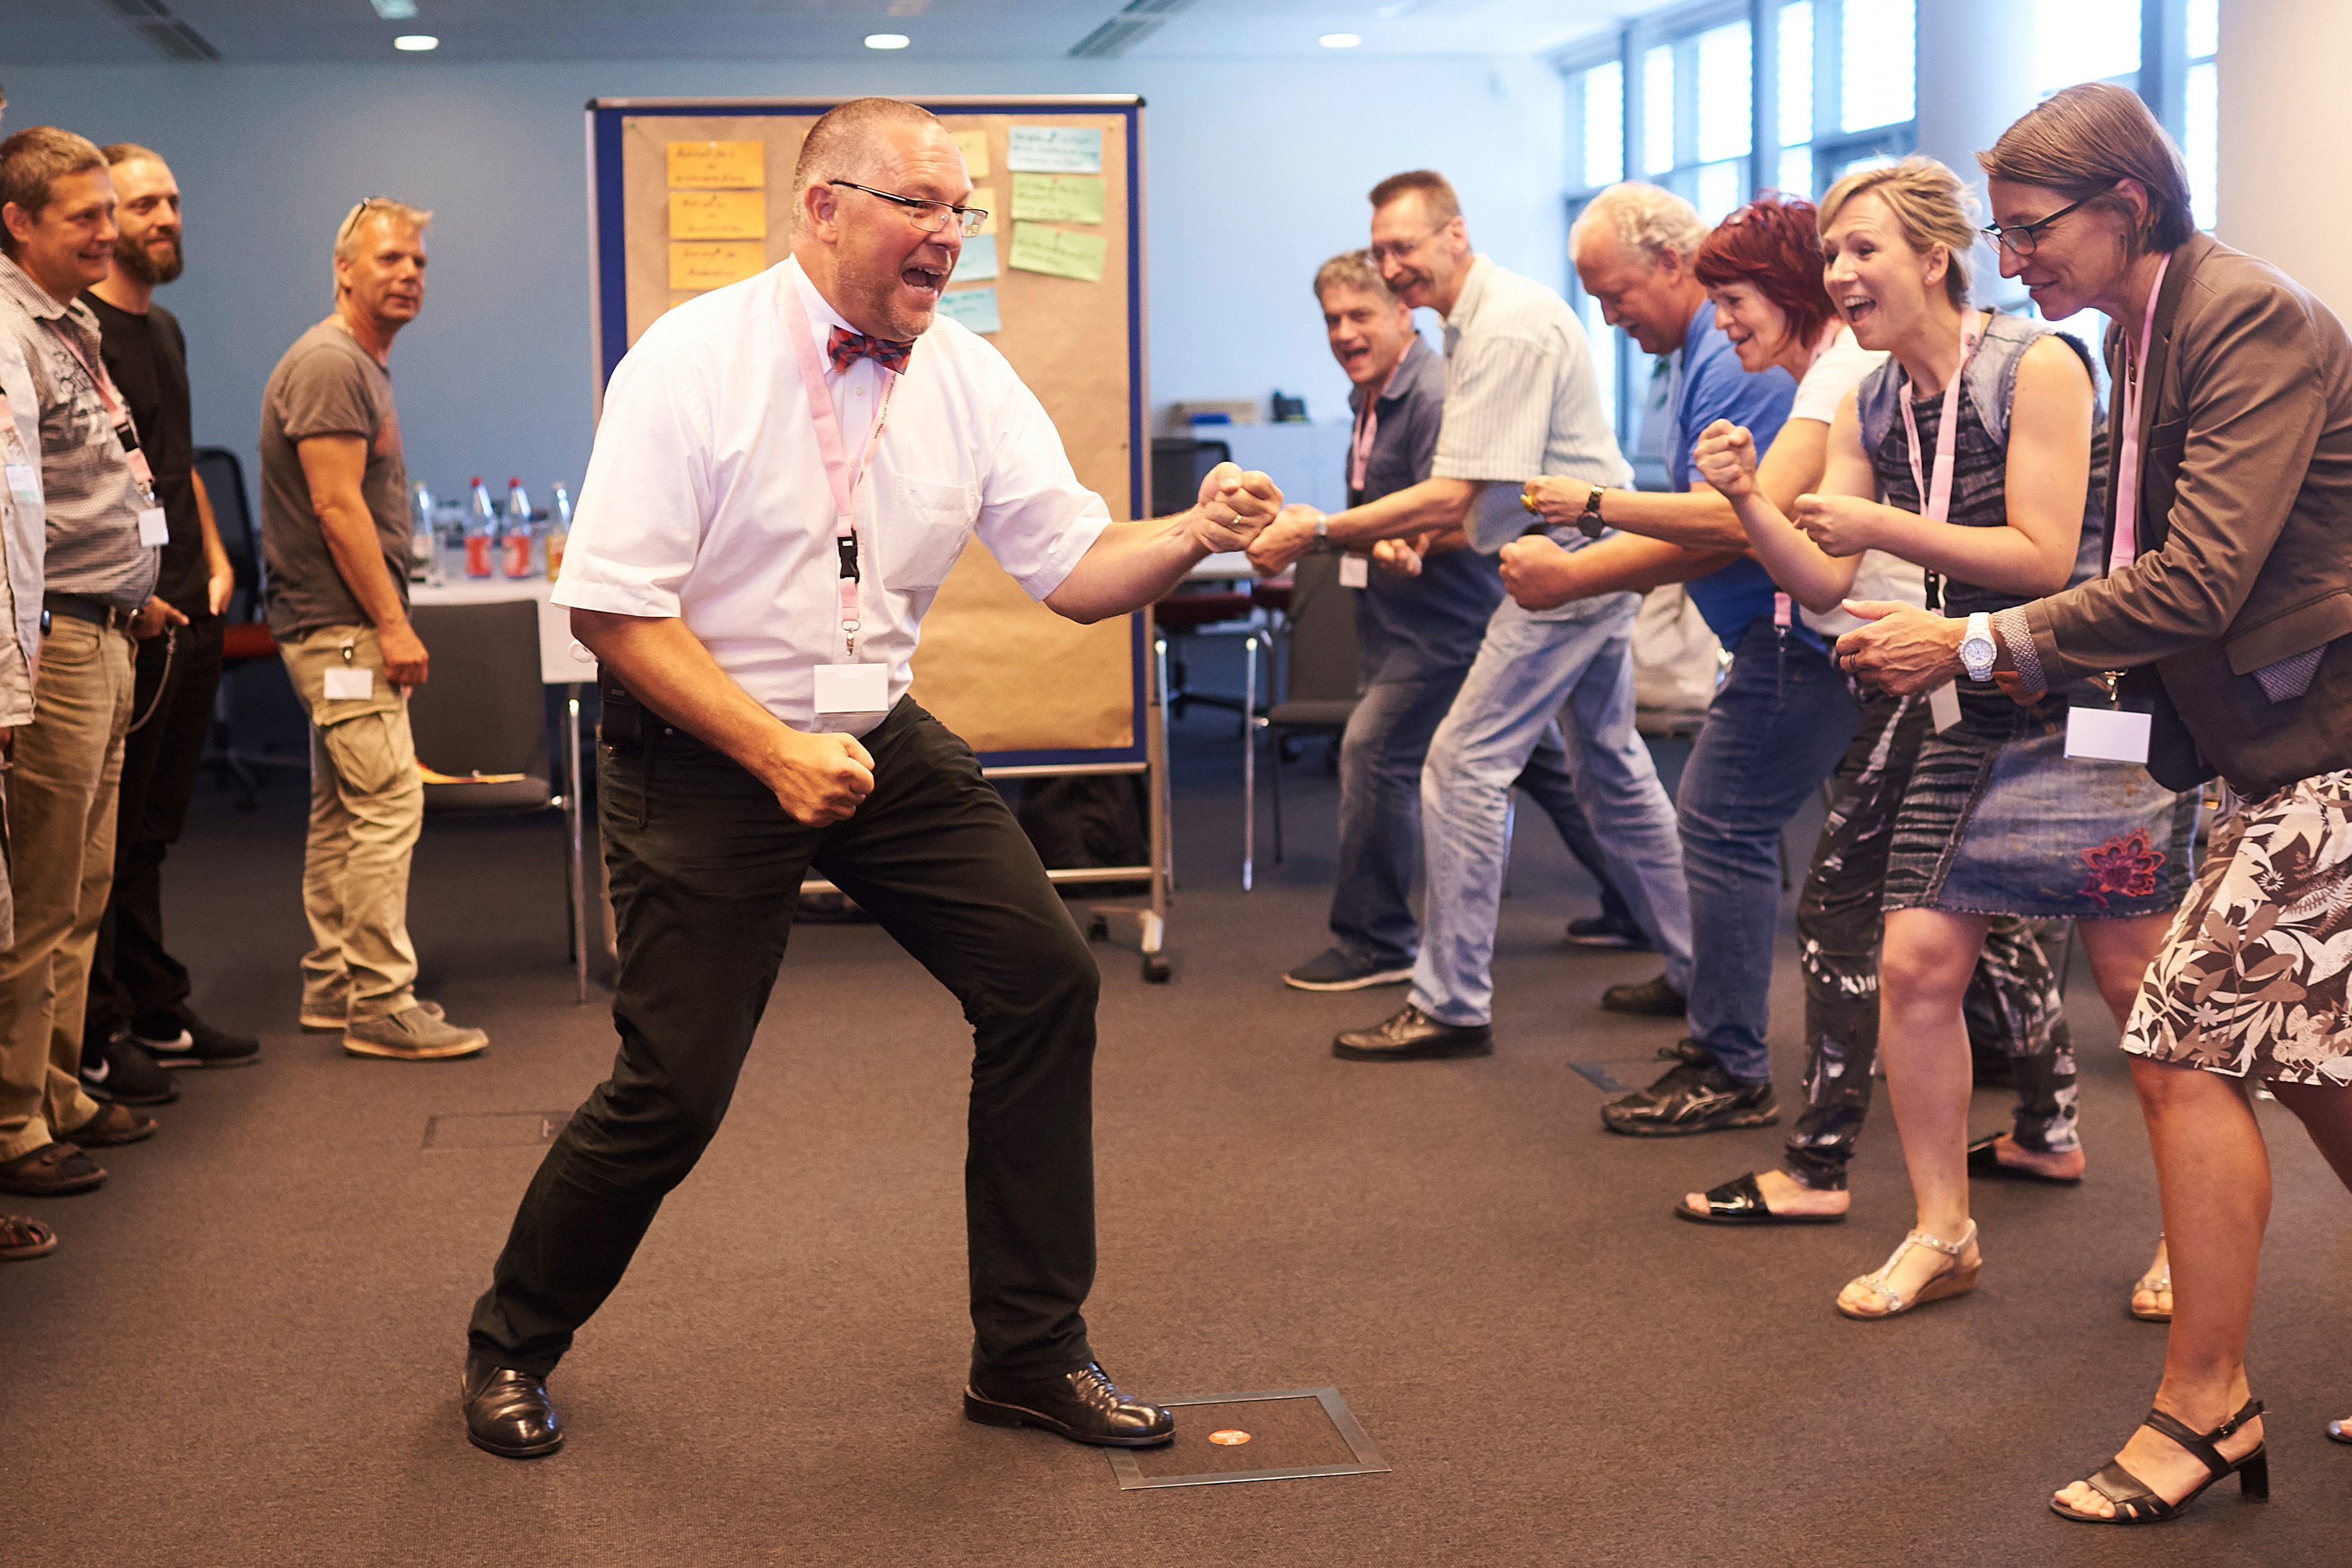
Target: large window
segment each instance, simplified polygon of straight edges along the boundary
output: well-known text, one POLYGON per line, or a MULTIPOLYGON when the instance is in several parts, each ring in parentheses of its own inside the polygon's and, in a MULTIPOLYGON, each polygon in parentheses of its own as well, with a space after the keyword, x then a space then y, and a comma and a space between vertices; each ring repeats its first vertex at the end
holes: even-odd
MULTIPOLYGON (((1789 0, 1761 7, 1717 0, 1650 17, 1562 58, 1570 110, 1569 205, 1571 220, 1600 189, 1626 177, 1647 178, 1682 195, 1712 224, 1766 187, 1809 196, 1853 168, 1897 157, 1915 144, 1915 0, 1789 0), (1759 10, 1770 18, 1760 47, 1752 20, 1759 10)), ((1642 410, 1655 394, 1655 366, 1619 333, 1606 328, 1571 275, 1565 280, 1592 338, 1612 416, 1629 452, 1641 467, 1642 410)))

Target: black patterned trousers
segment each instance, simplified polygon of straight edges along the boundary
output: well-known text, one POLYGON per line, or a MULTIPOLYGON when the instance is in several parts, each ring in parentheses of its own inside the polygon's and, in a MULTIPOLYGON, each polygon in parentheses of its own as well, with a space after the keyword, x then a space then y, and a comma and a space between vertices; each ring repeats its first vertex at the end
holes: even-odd
MULTIPOLYGON (((1878 958, 1884 924, 1880 903, 1895 817, 1931 718, 1925 697, 1900 699, 1873 693, 1864 699, 1862 723, 1835 776, 1833 801, 1799 902, 1797 926, 1806 996, 1806 1109, 1788 1141, 1783 1171, 1813 1190, 1840 1190, 1872 1098, 1879 1026, 1878 958)), ((1967 993, 1965 1009, 1972 1047, 1981 1055, 2007 1058, 2018 1097, 2012 1137, 2025 1149, 2060 1153, 2078 1148, 2075 1073, 2059 993, 2071 940, 2071 922, 1995 916, 1967 993)))

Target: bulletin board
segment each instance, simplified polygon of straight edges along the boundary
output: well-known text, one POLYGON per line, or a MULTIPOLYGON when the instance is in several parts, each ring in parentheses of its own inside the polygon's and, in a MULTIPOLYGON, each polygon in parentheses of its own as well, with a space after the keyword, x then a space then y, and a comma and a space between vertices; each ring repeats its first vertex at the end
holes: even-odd
MULTIPOLYGON (((965 244, 940 309, 992 342, 1039 399, 1058 430, 1080 482, 1100 496, 1117 521, 1147 513, 1142 232, 1142 100, 1130 95, 1017 99, 944 98, 920 100, 961 142, 988 226, 965 244)), ((794 213, 793 173, 806 130, 840 99, 598 99, 587 108, 596 397, 636 337, 672 306, 779 264, 789 257, 794 213)), ((975 540, 934 598, 913 664, 913 696, 996 767, 1060 768, 1141 763, 1146 759, 1144 629, 1140 613, 1081 627, 1032 601, 975 540)))

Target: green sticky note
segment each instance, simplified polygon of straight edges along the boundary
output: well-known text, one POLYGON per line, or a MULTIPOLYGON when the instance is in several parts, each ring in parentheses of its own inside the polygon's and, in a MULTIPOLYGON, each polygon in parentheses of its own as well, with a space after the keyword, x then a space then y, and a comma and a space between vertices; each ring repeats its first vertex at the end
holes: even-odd
POLYGON ((1008 264, 1009 268, 1091 282, 1099 282, 1103 276, 1108 241, 1103 236, 1049 227, 1035 223, 1015 222, 1008 264))
POLYGON ((1105 182, 1101 176, 1014 174, 1012 178, 1013 218, 1071 224, 1099 224, 1105 221, 1105 182))

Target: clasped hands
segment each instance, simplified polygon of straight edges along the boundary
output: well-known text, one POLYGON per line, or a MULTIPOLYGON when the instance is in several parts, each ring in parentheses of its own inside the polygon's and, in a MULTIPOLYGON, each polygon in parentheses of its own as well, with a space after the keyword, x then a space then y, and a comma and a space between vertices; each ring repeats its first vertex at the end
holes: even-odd
POLYGON ((1197 497, 1195 538, 1213 553, 1250 549, 1255 562, 1255 545, 1267 531, 1284 508, 1280 489, 1263 471, 1244 471, 1230 460, 1217 464, 1203 479, 1197 497))

